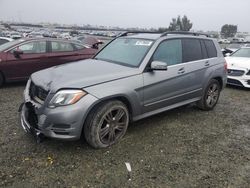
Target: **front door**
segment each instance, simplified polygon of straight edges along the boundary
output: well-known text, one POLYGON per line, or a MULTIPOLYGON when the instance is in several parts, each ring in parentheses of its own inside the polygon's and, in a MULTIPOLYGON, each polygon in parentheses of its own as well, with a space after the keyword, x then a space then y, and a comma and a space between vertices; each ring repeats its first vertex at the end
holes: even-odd
POLYGON ((5 63, 7 64, 8 69, 5 70, 6 77, 10 80, 14 80, 27 79, 31 74, 44 68, 44 63, 45 65, 47 60, 46 55, 47 55, 46 50, 46 41, 33 41, 16 47, 8 52, 7 53, 7 58, 5 63), (20 51, 24 54, 20 54, 18 57, 13 54, 14 50, 20 51))

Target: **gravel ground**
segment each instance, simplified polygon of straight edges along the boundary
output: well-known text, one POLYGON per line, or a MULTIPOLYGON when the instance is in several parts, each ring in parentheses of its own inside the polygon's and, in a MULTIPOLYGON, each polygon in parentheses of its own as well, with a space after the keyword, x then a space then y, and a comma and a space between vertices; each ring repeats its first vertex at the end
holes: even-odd
POLYGON ((48 139, 38 145, 32 137, 26 134, 19 125, 17 109, 22 100, 22 92, 25 84, 12 84, 0 89, 0 187, 71 187, 146 187, 245 187, 249 187, 250 181, 250 91, 238 88, 226 88, 222 93, 218 105, 213 111, 207 112, 201 111, 191 105, 173 110, 136 122, 130 126, 126 135, 119 143, 107 149, 95 150, 88 146, 84 141, 70 142, 64 142, 48 139), (130 162, 133 171, 129 175, 124 162, 130 162))

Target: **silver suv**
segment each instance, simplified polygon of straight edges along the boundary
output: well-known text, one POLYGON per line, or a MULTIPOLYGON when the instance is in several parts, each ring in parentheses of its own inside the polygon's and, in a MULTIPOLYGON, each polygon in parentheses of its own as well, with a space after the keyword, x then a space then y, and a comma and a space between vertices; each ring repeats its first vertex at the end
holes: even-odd
POLYGON ((217 41, 201 34, 185 32, 158 33, 135 33, 127 32, 113 40, 91 59, 71 63, 54 67, 34 73, 28 81, 24 94, 24 102, 20 107, 20 118, 22 127, 27 131, 35 135, 38 141, 44 136, 67 140, 77 140, 83 135, 91 146, 98 148, 105 148, 115 143, 123 137, 127 129, 129 122, 134 121, 171 109, 194 102, 203 110, 210 110, 214 108, 219 98, 220 93, 226 82, 226 63, 217 41))

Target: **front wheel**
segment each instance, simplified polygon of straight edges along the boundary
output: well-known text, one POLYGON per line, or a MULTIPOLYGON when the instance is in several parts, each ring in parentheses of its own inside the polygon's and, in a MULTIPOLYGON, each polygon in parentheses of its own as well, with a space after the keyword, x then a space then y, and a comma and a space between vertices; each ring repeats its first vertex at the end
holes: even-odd
POLYGON ((218 101, 220 94, 221 89, 220 85, 218 81, 214 79, 213 79, 211 80, 210 80, 201 99, 201 100, 197 102, 197 105, 200 109, 208 111, 208 110, 212 110, 216 105, 218 101))
POLYGON ((125 104, 124 104, 120 101, 115 100, 113 101, 109 101, 104 103, 98 107, 94 108, 89 114, 84 127, 84 132, 85 138, 88 143, 95 148, 105 148, 116 143, 117 142, 123 137, 126 132, 129 122, 129 113, 127 108, 125 104))

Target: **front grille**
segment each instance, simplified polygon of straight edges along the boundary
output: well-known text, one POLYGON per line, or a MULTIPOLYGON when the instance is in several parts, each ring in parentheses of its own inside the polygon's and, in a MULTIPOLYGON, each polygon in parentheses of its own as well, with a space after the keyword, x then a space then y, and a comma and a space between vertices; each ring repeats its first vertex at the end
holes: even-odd
POLYGON ((231 76, 242 76, 245 72, 242 70, 228 69, 228 75, 231 76))
POLYGON ((250 80, 249 81, 248 79, 247 84, 250 85, 250 80))
POLYGON ((227 84, 229 84, 239 86, 243 86, 243 85, 240 81, 233 79, 228 78, 227 80, 227 84))
POLYGON ((31 99, 32 99, 39 103, 43 103, 47 97, 49 92, 38 86, 37 86, 32 82, 31 82, 29 91, 30 93, 30 95, 31 99))
POLYGON ((38 129, 38 120, 37 116, 35 112, 34 106, 30 103, 29 102, 25 104, 28 111, 27 121, 29 122, 30 126, 34 127, 34 128, 38 129))

